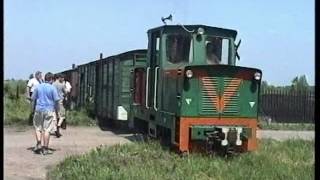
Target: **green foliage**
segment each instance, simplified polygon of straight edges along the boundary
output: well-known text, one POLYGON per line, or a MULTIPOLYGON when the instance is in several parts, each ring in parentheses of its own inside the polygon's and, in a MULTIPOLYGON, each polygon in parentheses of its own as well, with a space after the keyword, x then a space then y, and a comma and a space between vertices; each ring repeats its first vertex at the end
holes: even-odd
POLYGON ((15 97, 15 96, 10 97, 12 96, 10 94, 6 94, 4 98, 4 125, 17 125, 15 124, 22 125, 28 125, 29 120, 29 116, 31 112, 31 105, 29 101, 25 98, 24 97, 16 98, 15 97))
POLYGON ((25 95, 26 91, 26 86, 27 84, 25 80, 7 80, 5 81, 4 82, 4 113, 4 125, 11 125, 16 124, 23 125, 27 125, 29 120, 29 116, 31 112, 31 105, 29 101, 27 100, 25 95))
POLYGON ((96 121, 90 117, 89 118, 87 111, 85 109, 81 109, 78 111, 67 111, 66 117, 67 123, 67 125, 82 126, 92 126, 96 125, 96 121))
POLYGON ((292 90, 294 90, 303 91, 308 90, 309 86, 309 84, 308 83, 305 75, 303 75, 299 77, 298 76, 293 79, 292 82, 292 90))
POLYGON ((290 82, 293 84, 286 86, 276 86, 268 84, 267 81, 262 81, 261 84, 261 90, 262 92, 269 91, 301 91, 312 90, 315 88, 311 86, 310 87, 307 81, 307 79, 305 75, 301 75, 303 76, 297 76, 290 82))
POLYGON ((212 157, 200 154, 191 154, 186 157, 181 157, 177 154, 163 147, 156 142, 126 144, 109 147, 99 147, 84 155, 68 157, 54 169, 48 173, 49 179, 117 179, 162 179, 255 179, 259 180, 270 179, 314 179, 314 141, 293 140, 289 140, 282 142, 271 140, 263 140, 260 144, 259 150, 251 153, 242 154, 233 158, 229 159, 214 156, 212 157))
MULTIPOLYGON (((31 103, 27 100, 26 95, 26 81, 22 80, 8 80, 4 82, 4 125, 28 125, 31 111, 31 103)), ((89 117, 86 110, 82 109, 78 111, 67 111, 67 125, 91 126, 95 125, 95 120, 89 117)))
POLYGON ((262 81, 261 83, 261 87, 260 88, 262 92, 266 91, 268 87, 268 85, 267 81, 262 81))
POLYGON ((95 118, 94 103, 90 102, 88 102, 87 104, 86 102, 85 109, 84 107, 86 114, 88 114, 89 117, 94 118, 95 118))
POLYGON ((24 80, 8 80, 4 81, 4 95, 10 98, 11 99, 16 99, 21 97, 19 96, 24 96, 26 93, 27 82, 24 80))

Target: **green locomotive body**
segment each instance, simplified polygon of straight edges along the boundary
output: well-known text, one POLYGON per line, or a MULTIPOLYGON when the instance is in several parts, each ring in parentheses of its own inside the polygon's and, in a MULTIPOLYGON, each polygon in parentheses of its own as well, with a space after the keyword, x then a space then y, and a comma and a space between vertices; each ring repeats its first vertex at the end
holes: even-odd
POLYGON ((135 80, 142 83, 134 86, 145 86, 144 96, 137 98, 132 108, 135 127, 148 133, 152 136, 168 140, 171 144, 175 145, 183 152, 198 148, 201 141, 200 148, 211 146, 209 150, 218 149, 241 151, 248 151, 255 150, 257 146, 256 135, 259 90, 261 78, 261 71, 257 69, 236 66, 236 47, 234 43, 237 32, 233 30, 224 29, 200 25, 175 26, 163 26, 148 31, 149 40, 147 64, 146 68, 137 70, 135 76, 142 80, 135 80), (215 54, 215 59, 210 55, 215 54), (143 71, 144 75, 138 74, 143 71))
POLYGON ((80 74, 79 82, 80 102, 85 102, 86 106, 91 102, 83 101, 84 97, 93 97, 94 111, 98 117, 104 121, 125 124, 129 127, 143 132, 166 141, 182 152, 199 149, 209 151, 235 151, 240 152, 256 150, 257 146, 256 134, 260 86, 262 73, 260 69, 236 66, 237 49, 239 45, 235 45, 237 31, 201 25, 165 25, 148 31, 148 50, 132 51, 102 59, 77 68, 80 74), (95 72, 94 74, 80 75, 84 72, 95 72))

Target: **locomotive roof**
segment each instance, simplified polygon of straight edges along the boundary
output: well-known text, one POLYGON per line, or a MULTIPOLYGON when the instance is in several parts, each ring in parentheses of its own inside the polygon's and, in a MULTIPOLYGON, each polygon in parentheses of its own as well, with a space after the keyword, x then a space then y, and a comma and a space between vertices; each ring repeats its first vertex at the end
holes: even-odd
MULTIPOLYGON (((227 34, 235 38, 237 34, 237 31, 235 30, 223 28, 216 27, 204 25, 183 25, 184 27, 189 30, 192 31, 194 30, 196 32, 200 27, 204 29, 206 31, 211 31, 220 32, 224 34, 227 34)), ((182 25, 164 25, 162 26, 161 26, 154 28, 148 30, 148 33, 160 30, 160 31, 169 32, 175 30, 175 31, 178 29, 183 30, 185 31, 182 26, 182 25)))

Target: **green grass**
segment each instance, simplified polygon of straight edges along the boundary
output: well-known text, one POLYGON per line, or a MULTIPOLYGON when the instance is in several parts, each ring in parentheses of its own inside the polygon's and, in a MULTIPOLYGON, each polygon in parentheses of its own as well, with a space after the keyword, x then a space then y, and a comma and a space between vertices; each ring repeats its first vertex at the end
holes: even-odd
MULTIPOLYGON (((17 99, 12 99, 5 95, 4 100, 4 125, 9 126, 27 126, 29 122, 29 118, 31 111, 31 105, 27 100, 26 98, 22 97, 21 97, 17 99)), ((78 111, 67 111, 67 116, 66 114, 67 121, 67 125, 76 126, 92 126, 96 125, 96 121, 87 115, 86 111, 84 110, 80 110, 78 111)))
MULTIPOLYGON (((8 126, 12 126, 21 127, 29 125, 29 119, 31 111, 31 103, 27 99, 25 94, 26 88, 26 81, 20 80, 10 80, 8 81, 4 81, 4 125, 8 126)), ((88 115, 87 111, 83 109, 76 111, 67 111, 67 125, 76 126, 91 126, 96 125, 96 121, 90 117, 88 115)))
POLYGON ((48 173, 49 179, 133 179, 157 179, 226 179, 255 179, 259 180, 280 179, 314 179, 314 141, 293 140, 289 140, 282 142, 271 140, 263 140, 258 151, 243 154, 230 159, 214 156, 212 157, 199 154, 193 154, 182 158, 177 154, 161 146, 156 142, 126 144, 109 147, 99 147, 86 154, 78 156, 72 156, 67 158, 48 173))
POLYGON ((31 105, 27 100, 27 99, 22 97, 15 99, 17 98, 10 98, 10 96, 6 95, 5 94, 4 101, 4 125, 28 125, 29 117, 29 116, 31 112, 31 105))
POLYGON ((294 130, 298 131, 307 130, 315 130, 315 124, 311 123, 272 123, 268 124, 266 123, 268 122, 262 121, 259 123, 261 128, 265 130, 294 130))
POLYGON ((30 102, 26 99, 26 94, 25 96, 27 82, 23 80, 6 80, 8 81, 4 81, 4 88, 3 86, 4 94, 4 125, 16 125, 23 126, 28 125, 29 117, 29 116, 31 112, 31 106, 30 102))
POLYGON ((97 121, 88 116, 86 110, 82 109, 81 110, 75 111, 67 111, 66 117, 67 119, 67 125, 76 126, 95 126, 97 121))

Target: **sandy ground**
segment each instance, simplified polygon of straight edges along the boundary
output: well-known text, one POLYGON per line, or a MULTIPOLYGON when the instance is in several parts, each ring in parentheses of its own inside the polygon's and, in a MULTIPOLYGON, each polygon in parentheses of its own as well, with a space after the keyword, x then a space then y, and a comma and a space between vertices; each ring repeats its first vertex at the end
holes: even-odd
MULTIPOLYGON (((54 154, 45 156, 34 154, 31 149, 35 144, 33 131, 30 127, 21 129, 5 127, 4 130, 4 179, 8 180, 15 179, 13 180, 28 179, 45 179, 48 169, 52 168, 66 157, 71 155, 84 153, 95 147, 102 145, 108 145, 121 144, 131 142, 132 134, 116 134, 110 131, 103 131, 96 127, 69 127, 66 131, 62 131, 63 136, 59 139, 52 136, 50 144, 50 148, 54 149, 54 154)), ((279 140, 283 140, 291 138, 314 139, 314 131, 277 131, 266 130, 262 131, 258 131, 258 138, 271 138, 279 140)))
POLYGON ((17 179, 45 179, 47 170, 57 164, 68 156, 75 154, 79 154, 87 152, 91 149, 100 145, 108 145, 121 144, 130 142, 126 137, 131 136, 125 134, 117 135, 109 131, 102 131, 97 127, 68 127, 66 131, 62 130, 63 137, 58 138, 51 136, 49 148, 54 149, 54 153, 46 156, 34 154, 31 149, 35 144, 33 130, 29 128, 21 130, 14 128, 4 128, 4 176, 6 180, 17 179))
POLYGON ((315 131, 292 131, 286 130, 288 131, 270 130, 261 130, 257 132, 257 137, 260 138, 266 139, 269 138, 281 141, 289 139, 299 139, 310 140, 314 139, 315 135, 315 131))

